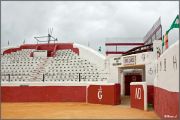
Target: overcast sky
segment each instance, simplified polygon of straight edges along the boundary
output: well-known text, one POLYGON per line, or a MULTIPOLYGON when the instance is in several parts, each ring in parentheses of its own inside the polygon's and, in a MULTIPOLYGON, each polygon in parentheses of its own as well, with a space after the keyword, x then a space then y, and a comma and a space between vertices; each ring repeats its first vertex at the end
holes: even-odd
POLYGON ((1 47, 7 46, 8 40, 10 41, 10 45, 17 45, 22 44, 25 38, 26 43, 36 43, 33 37, 41 35, 47 35, 48 28, 53 27, 53 35, 58 38, 59 42, 76 42, 81 44, 88 45, 88 40, 91 47, 96 50, 98 49, 98 46, 102 46, 104 51, 104 43, 107 38, 119 38, 119 42, 143 42, 142 39, 158 18, 161 17, 161 19, 163 30, 163 34, 167 30, 173 21, 176 16, 179 12, 179 5, 178 1, 151 1, 145 2, 139 1, 73 1, 53 1, 55 2, 45 1, 40 2, 32 1, 22 2, 18 1, 14 2, 10 1, 1 1, 1 8, 1 47))

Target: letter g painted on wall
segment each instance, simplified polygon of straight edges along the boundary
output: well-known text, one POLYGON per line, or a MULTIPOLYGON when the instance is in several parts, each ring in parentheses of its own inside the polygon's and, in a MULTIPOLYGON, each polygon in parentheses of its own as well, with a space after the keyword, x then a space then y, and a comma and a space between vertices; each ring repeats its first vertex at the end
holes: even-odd
POLYGON ((101 85, 100 88, 98 90, 97 96, 99 100, 102 100, 103 97, 101 85))

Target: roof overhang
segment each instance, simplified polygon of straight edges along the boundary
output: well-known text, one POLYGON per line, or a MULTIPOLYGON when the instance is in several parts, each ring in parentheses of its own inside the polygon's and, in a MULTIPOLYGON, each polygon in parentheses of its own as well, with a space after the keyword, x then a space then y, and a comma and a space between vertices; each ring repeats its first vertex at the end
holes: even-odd
POLYGON ((129 65, 121 66, 117 66, 118 68, 125 69, 144 69, 145 68, 145 64, 139 64, 137 65, 129 65))

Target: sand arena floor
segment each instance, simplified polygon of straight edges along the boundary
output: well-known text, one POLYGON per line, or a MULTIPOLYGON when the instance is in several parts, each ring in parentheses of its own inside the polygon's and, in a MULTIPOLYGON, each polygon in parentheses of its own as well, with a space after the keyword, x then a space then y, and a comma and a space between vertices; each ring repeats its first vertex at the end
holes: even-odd
POLYGON ((122 100, 122 104, 120 105, 114 105, 116 106, 109 105, 91 104, 72 102, 38 102, 32 103, 34 102, 18 103, 1 103, 1 118, 4 119, 154 119, 160 119, 155 113, 155 112, 151 110, 147 111, 140 110, 132 108, 130 108, 129 103, 129 99, 127 98, 123 98, 122 100), (128 100, 123 100, 123 99, 127 99, 128 100))

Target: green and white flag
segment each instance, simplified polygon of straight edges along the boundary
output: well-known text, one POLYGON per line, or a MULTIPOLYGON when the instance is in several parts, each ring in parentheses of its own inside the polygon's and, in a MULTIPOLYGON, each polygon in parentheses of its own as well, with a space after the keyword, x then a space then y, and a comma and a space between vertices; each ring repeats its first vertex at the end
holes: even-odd
POLYGON ((171 26, 171 30, 173 28, 179 28, 179 15, 177 15, 171 26))
POLYGON ((174 28, 179 28, 179 15, 177 15, 175 19, 171 25, 170 29, 166 32, 168 34, 170 30, 172 30, 174 28))

